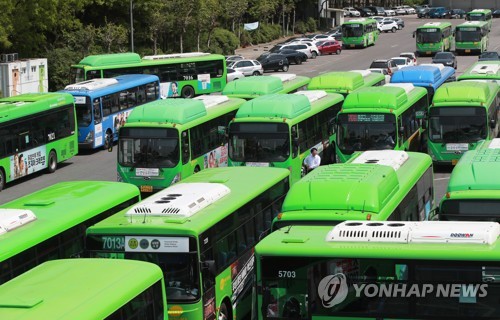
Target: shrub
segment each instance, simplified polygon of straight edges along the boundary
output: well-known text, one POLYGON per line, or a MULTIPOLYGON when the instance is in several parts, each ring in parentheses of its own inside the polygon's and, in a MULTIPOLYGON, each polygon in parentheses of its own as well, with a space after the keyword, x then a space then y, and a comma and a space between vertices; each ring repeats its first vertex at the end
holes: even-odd
POLYGON ((233 54, 236 48, 238 47, 239 43, 238 39, 236 35, 230 31, 222 28, 214 28, 211 38, 210 46, 208 49, 209 52, 223 54, 228 55, 233 54))
POLYGON ((310 32, 315 32, 317 29, 317 22, 314 18, 310 17, 308 19, 306 23, 307 27, 307 30, 310 32))

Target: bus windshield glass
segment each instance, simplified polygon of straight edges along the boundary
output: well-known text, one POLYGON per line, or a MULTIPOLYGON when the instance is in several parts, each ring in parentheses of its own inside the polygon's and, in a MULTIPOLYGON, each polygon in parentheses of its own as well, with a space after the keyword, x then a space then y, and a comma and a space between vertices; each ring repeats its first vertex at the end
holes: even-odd
POLYGON ((229 156, 233 161, 244 162, 282 162, 288 159, 290 155, 289 126, 285 123, 233 123, 230 128, 229 139, 229 156))
POLYGON ((417 32, 417 42, 420 43, 438 43, 443 40, 442 39, 441 37, 441 33, 438 29, 434 28, 427 28, 423 29, 418 29, 417 32))
POLYGON ((179 139, 178 130, 171 128, 129 128, 125 127, 120 130, 118 162, 121 166, 148 168, 170 168, 175 167, 178 163, 180 158, 179 145, 179 139))
POLYGON ((347 24, 342 26, 342 36, 345 37, 359 37, 363 36, 363 25, 359 24, 347 24))
POLYGON ((91 108, 90 103, 75 103, 77 120, 77 123, 79 127, 88 127, 91 123, 91 118, 92 120, 91 113, 91 108))
POLYGON ((440 211, 440 220, 454 220, 461 221, 465 220, 470 221, 495 221, 500 222, 500 200, 484 199, 469 199, 457 200, 450 199, 443 202, 440 211))
POLYGON ((470 28, 466 29, 457 29, 456 34, 456 42, 477 42, 481 41, 482 35, 481 37, 481 32, 475 28, 470 28))
POLYGON ((71 68, 70 71, 70 82, 68 83, 76 83, 81 82, 85 80, 84 69, 80 68, 71 68))
POLYGON ((430 109, 429 125, 429 139, 434 142, 475 142, 487 138, 488 129, 487 131, 486 111, 484 108, 474 107, 436 107, 430 109))
POLYGON ((467 16, 467 20, 470 21, 485 21, 485 15, 483 14, 468 14, 467 16))
POLYGON ((391 149, 395 148, 396 134, 396 124, 394 114, 371 113, 359 114, 340 114, 338 117, 338 123, 337 142, 340 150, 345 154, 351 154, 356 151, 391 149))
POLYGON ((427 319, 432 316, 441 319, 454 319, 467 315, 475 319, 500 318, 500 309, 498 304, 500 285, 500 268, 496 262, 486 261, 430 261, 426 260, 334 258, 272 257, 261 257, 262 291, 262 306, 260 310, 264 319, 309 319, 317 317, 335 317, 339 319, 357 318, 386 319, 427 319), (329 303, 335 296, 336 292, 330 288, 335 281, 346 287, 346 297, 335 303, 329 303), (424 288, 430 285, 435 286, 432 294, 420 296, 411 290, 424 288), (466 287, 472 293, 449 294, 452 286, 466 287), (409 292, 415 293, 409 299, 409 292), (449 293, 436 293, 444 291, 449 293), (331 277, 341 277, 337 279, 331 277))

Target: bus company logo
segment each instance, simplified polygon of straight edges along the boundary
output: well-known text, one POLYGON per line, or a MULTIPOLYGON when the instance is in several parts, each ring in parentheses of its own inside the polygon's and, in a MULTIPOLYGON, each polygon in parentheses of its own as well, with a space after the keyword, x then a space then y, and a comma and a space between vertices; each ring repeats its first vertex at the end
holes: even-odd
POLYGON ((139 244, 137 240, 138 239, 132 238, 130 240, 129 238, 128 245, 130 249, 136 249, 138 246, 139 244))
POLYGON ((149 246, 149 241, 146 239, 141 239, 140 243, 139 244, 142 249, 147 249, 149 246))
POLYGON ((151 245, 152 249, 155 249, 156 250, 160 248, 160 241, 158 239, 154 239, 151 241, 151 245))
POLYGON ((473 235, 475 234, 469 233, 451 233, 450 237, 453 238, 473 238, 473 235))
POLYGON ((318 294, 321 299, 323 307, 327 308, 331 308, 334 306, 339 304, 345 300, 348 294, 348 289, 346 276, 342 273, 338 273, 334 275, 329 275, 323 278, 320 282, 318 286, 318 294))

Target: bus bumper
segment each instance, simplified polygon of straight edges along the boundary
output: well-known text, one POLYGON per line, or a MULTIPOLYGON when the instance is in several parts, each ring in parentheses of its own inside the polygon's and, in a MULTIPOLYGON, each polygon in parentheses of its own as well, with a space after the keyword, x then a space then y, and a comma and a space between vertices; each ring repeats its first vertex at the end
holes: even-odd
POLYGON ((94 143, 92 142, 79 142, 78 145, 79 149, 88 150, 93 149, 94 147, 94 143))

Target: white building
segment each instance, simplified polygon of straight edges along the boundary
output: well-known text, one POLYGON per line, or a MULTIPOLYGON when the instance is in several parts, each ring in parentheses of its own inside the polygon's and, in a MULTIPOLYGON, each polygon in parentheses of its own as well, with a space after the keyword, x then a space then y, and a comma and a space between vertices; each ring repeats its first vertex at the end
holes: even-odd
POLYGON ((48 72, 47 59, 43 58, 39 59, 25 59, 19 60, 18 55, 14 53, 15 54, 4 54, 0 55, 0 97, 6 97, 13 96, 25 93, 29 93, 48 92, 48 72))

